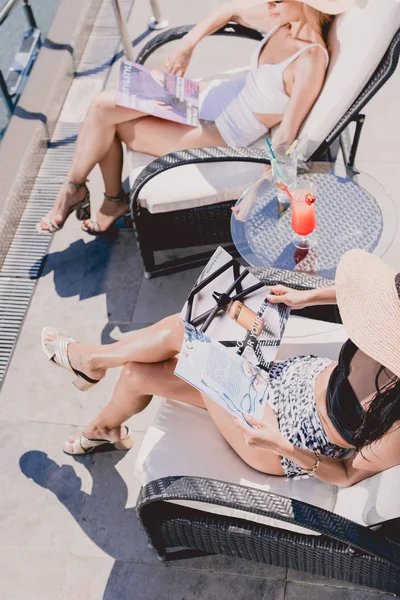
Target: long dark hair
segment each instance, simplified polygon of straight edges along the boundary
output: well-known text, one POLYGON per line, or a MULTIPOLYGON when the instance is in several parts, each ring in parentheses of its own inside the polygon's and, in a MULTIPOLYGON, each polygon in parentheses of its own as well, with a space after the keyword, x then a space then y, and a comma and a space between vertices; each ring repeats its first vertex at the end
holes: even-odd
POLYGON ((385 435, 398 420, 400 425, 400 379, 394 375, 383 387, 379 388, 379 377, 385 368, 381 366, 376 376, 375 381, 376 393, 371 402, 366 412, 364 412, 361 424, 355 432, 353 439, 353 443, 357 450, 361 450, 365 446, 379 439, 385 435))

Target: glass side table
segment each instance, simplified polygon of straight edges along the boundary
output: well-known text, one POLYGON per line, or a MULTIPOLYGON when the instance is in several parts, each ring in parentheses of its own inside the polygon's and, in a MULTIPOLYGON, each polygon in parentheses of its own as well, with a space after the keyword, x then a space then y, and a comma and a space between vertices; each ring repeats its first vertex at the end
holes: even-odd
POLYGON ((231 220, 232 239, 238 251, 248 264, 261 270, 264 279, 271 283, 285 283, 297 287, 313 287, 332 284, 340 257, 349 249, 361 248, 382 257, 391 246, 397 230, 397 213, 392 198, 380 183, 365 173, 339 165, 315 162, 302 164, 298 170, 298 184, 301 188, 311 181, 316 184, 317 198, 315 205, 317 224, 318 242, 310 251, 298 249, 292 244, 291 211, 290 202, 286 204, 279 203, 274 182, 265 177, 258 180, 243 193, 233 209, 231 220))

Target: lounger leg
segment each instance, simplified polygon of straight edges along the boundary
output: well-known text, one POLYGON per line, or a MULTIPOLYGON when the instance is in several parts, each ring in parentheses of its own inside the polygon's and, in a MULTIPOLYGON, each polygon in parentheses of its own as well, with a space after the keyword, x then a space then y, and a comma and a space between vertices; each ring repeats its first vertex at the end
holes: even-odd
POLYGON ((156 553, 158 560, 162 561, 166 561, 166 548, 162 536, 160 527, 161 527, 158 517, 159 516, 158 509, 162 512, 162 504, 155 502, 156 503, 151 502, 142 506, 137 511, 138 518, 146 534, 148 542, 148 547, 156 553))
POLYGON ((356 123, 356 127, 354 136, 350 152, 349 160, 346 166, 354 167, 355 160, 361 134, 362 130, 365 120, 365 114, 358 114, 355 118, 356 123))
POLYGON ((152 249, 145 247, 144 249, 141 245, 140 250, 144 267, 144 275, 147 280, 153 277, 153 273, 155 269, 155 261, 154 252, 152 249))

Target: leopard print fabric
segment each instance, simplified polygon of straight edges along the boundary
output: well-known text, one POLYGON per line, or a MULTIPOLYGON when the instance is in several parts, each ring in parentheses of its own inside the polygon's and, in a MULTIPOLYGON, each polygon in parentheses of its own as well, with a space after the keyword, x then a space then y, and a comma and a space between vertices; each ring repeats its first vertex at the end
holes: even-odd
MULTIPOLYGON (((316 408, 315 399, 315 381, 319 374, 332 362, 330 359, 313 356, 299 356, 281 362, 275 363, 270 370, 270 388, 268 394, 268 403, 272 408, 277 417, 280 431, 291 443, 300 448, 311 450, 319 450, 322 455, 333 457, 339 457, 347 451, 330 442, 326 436, 316 408)), ((284 457, 280 457, 285 476, 290 477, 304 473, 301 467, 284 457)))

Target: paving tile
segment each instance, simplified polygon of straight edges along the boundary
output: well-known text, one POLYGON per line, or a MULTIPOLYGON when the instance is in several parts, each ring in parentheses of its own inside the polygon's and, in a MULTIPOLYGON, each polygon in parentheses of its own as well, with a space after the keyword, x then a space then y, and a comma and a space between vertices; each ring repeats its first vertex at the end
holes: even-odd
POLYGON ((115 384, 115 376, 111 370, 106 380, 84 393, 72 385, 72 374, 49 363, 41 349, 40 338, 42 327, 46 325, 52 325, 76 338, 95 343, 101 339, 103 323, 96 321, 83 321, 71 319, 69 315, 60 314, 58 322, 47 319, 47 314, 28 314, 28 319, 22 331, 0 395, 0 419, 7 419, 11 421, 29 420, 74 425, 86 425, 110 399, 112 390, 115 384))
POLYGON ((111 558, 93 558, 69 556, 67 560, 66 569, 66 574, 61 595, 59 600, 99 600, 103 598, 103 594, 112 569, 115 561, 111 558))
POLYGON ((52 316, 61 311, 74 315, 75 320, 83 320, 95 314, 97 318, 103 318, 108 321, 129 322, 131 321, 143 272, 141 260, 136 247, 132 230, 121 230, 113 237, 97 237, 88 241, 79 238, 60 251, 52 250, 48 255, 36 293, 35 304, 38 310, 52 316), (102 296, 101 302, 87 302, 102 296))
POLYGON ((86 468, 62 452, 62 441, 71 434, 71 428, 65 426, 35 423, 9 423, 2 421, 0 425, 0 445, 2 449, 0 459, 0 547, 12 546, 29 550, 63 552, 68 552, 72 543, 74 531, 81 514, 85 497, 91 488, 90 470, 93 463, 93 457, 86 457, 86 468))
POLYGON ((88 107, 94 95, 95 94, 101 92, 104 86, 104 79, 91 77, 92 78, 80 78, 73 81, 67 96, 62 110, 59 117, 59 122, 79 122, 83 121, 88 107))
POLYGON ((180 311, 190 291, 201 272, 203 268, 197 268, 163 277, 159 277, 149 280, 143 279, 141 285, 138 295, 136 305, 133 316, 132 323, 154 323, 167 316, 180 311))
POLYGON ((362 590, 342 587, 331 587, 327 585, 319 585, 296 583, 289 581, 286 589, 285 600, 320 600, 324 597, 324 600, 386 600, 393 599, 393 595, 366 590, 362 590))
POLYGON ((183 569, 171 569, 164 566, 147 566, 129 562, 117 561, 112 571, 102 600, 131 600, 134 589, 134 597, 139 599, 176 600, 227 600, 233 598, 237 600, 284 600, 284 582, 251 577, 246 577, 217 573, 209 573, 183 569))
POLYGON ((5 600, 59 600, 66 571, 66 555, 22 548, 8 547, 0 547, 0 597, 5 600))
MULTIPOLYGON (((131 453, 118 453, 96 454, 95 463, 91 473, 93 480, 91 495, 86 498, 79 523, 80 528, 75 530, 74 539, 71 548, 71 553, 76 556, 93 557, 103 557, 107 555, 118 560, 137 560, 148 563, 158 563, 157 559, 153 551, 148 548, 147 539, 137 519, 134 506, 139 488, 139 484, 135 479, 133 473, 134 468, 135 448, 131 453)), ((137 449, 140 443, 141 439, 137 439, 137 449)))

